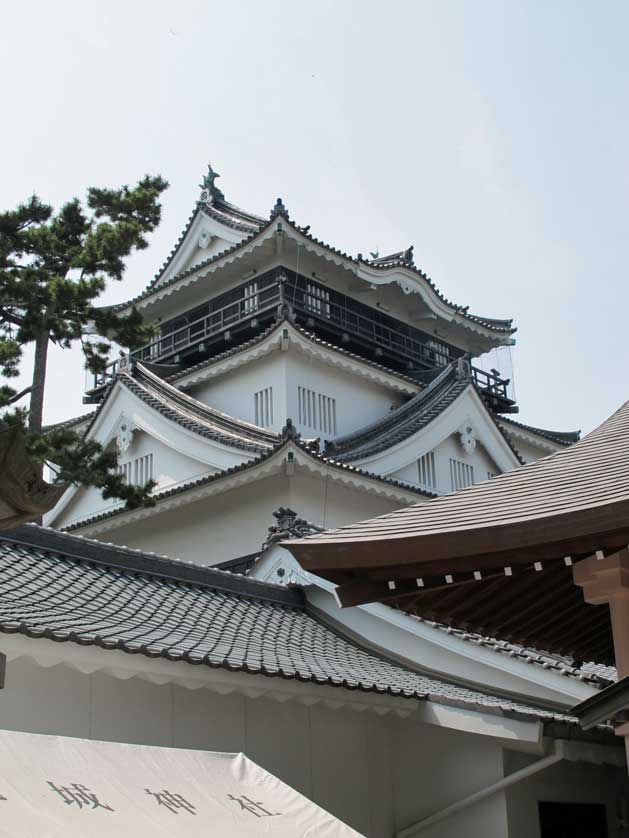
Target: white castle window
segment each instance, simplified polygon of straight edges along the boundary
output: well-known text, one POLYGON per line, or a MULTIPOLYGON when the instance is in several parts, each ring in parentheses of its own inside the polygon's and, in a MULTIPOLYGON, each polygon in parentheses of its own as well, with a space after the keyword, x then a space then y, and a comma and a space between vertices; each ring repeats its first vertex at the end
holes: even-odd
POLYGON ((337 431, 336 399, 299 386, 298 391, 299 421, 300 425, 334 435, 337 431))
POLYGON ((125 463, 119 464, 118 471, 123 477, 125 482, 130 485, 142 486, 153 479, 153 454, 151 453, 125 463))
POLYGON ((418 479, 420 485, 432 489, 436 488, 436 478, 435 459, 434 452, 428 452, 418 459, 418 479))
POLYGON ((268 387, 254 394, 254 408, 255 424, 261 427, 271 427, 273 423, 273 398, 272 387, 268 387))
POLYGON ((447 345, 437 340, 429 340, 426 345, 432 351, 435 365, 438 366, 446 366, 449 362, 449 354, 447 345))
POLYGON ((254 281, 245 286, 244 293, 244 313, 250 313, 256 311, 258 307, 258 285, 257 281, 254 281))
POLYGON ((320 287, 311 283, 307 283, 307 305, 309 309, 318 314, 326 316, 330 316, 330 294, 329 290, 320 287))
POLYGON ((449 459, 450 468, 451 485, 453 492, 474 484, 474 471, 473 466, 452 458, 449 459))

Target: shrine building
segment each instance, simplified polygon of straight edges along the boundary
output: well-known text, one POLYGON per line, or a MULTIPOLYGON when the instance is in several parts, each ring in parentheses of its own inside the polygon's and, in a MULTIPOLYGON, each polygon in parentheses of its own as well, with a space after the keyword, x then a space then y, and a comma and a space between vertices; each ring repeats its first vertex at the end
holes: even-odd
MULTIPOLYGON (((52 756, 50 736, 63 738, 58 753, 70 753, 72 737, 101 765, 111 743, 168 749, 168 778, 185 777, 198 751, 240 753, 278 779, 287 807, 298 813, 302 794, 315 804, 312 817, 345 835, 347 827, 368 838, 535 838, 628 835, 625 749, 610 724, 596 722, 585 731, 570 708, 591 703, 617 678, 611 659, 590 659, 565 646, 545 650, 527 636, 495 638, 464 608, 469 624, 453 627, 420 607, 415 576, 411 609, 400 598, 408 581, 390 572, 396 556, 386 556, 374 596, 369 572, 342 565, 343 544, 319 566, 292 557, 331 538, 315 535, 372 519, 394 522, 408 513, 477 489, 500 511, 506 477, 573 449, 579 432, 543 429, 521 421, 510 368, 514 323, 451 301, 416 264, 412 246, 388 255, 350 255, 320 240, 277 199, 266 218, 241 209, 225 199, 211 166, 180 238, 141 295, 116 307, 122 313, 136 307, 157 330, 151 344, 113 359, 106 372, 89 380, 85 397, 93 412, 62 423, 118 452, 119 467, 129 484, 155 480, 154 507, 131 509, 91 488, 70 487, 43 523, 0 533, 0 659, 7 658, 4 686, 0 691, 0 729, 22 735, 47 735, 27 746, 52 756), (356 596, 340 608, 339 582, 356 596)), ((206 793, 196 782, 180 792, 188 807, 212 806, 212 758, 206 757, 206 793)), ((130 793, 111 770, 98 790, 106 801, 130 793)), ((139 772, 163 758, 133 751, 139 772)), ((0 779, 0 836, 3 806, 14 806, 0 779)), ((51 811, 60 808, 52 793, 45 800, 51 811)), ((107 811, 87 812, 104 824, 107 811)), ((67 806, 80 825, 79 807, 67 806)), ((143 803, 150 819, 154 799, 143 803)))

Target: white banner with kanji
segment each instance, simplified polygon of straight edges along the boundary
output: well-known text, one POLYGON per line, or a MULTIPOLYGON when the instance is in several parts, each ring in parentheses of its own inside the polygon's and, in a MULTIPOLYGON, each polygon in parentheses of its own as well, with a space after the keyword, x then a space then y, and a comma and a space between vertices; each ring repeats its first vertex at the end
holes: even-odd
POLYGON ((128 835, 137 838, 164 836, 247 838, 254 836, 345 838, 360 838, 360 835, 243 755, 97 741, 5 731, 0 731, 0 837, 5 838, 96 838, 128 835))

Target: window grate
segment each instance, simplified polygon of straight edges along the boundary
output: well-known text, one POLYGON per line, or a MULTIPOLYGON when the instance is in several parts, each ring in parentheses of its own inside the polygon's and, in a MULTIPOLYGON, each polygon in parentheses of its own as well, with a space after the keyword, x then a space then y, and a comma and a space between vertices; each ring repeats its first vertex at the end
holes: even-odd
POLYGON ((473 466, 452 458, 449 459, 450 468, 451 490, 456 491, 471 485, 474 483, 474 471, 473 466))
POLYGON ((118 469, 118 473, 122 475, 125 483, 128 485, 143 486, 153 479, 153 454, 151 453, 125 463, 119 464, 118 469))
POLYGON ((268 387, 254 394, 254 408, 255 424, 261 427, 271 427, 273 423, 273 398, 272 387, 268 387))
POLYGON ((330 315, 330 291, 312 283, 307 283, 307 307, 314 312, 329 317, 330 315))
POLYGON ((300 386, 298 386, 298 408, 300 425, 334 435, 337 433, 336 399, 300 386))
POLYGON ((419 484, 432 489, 436 488, 436 478, 435 459, 434 452, 428 452, 418 459, 418 474, 419 484))
POLYGON ((244 311, 246 314, 250 314, 258 309, 258 285, 257 281, 254 281, 245 286, 243 295, 244 305, 244 311))

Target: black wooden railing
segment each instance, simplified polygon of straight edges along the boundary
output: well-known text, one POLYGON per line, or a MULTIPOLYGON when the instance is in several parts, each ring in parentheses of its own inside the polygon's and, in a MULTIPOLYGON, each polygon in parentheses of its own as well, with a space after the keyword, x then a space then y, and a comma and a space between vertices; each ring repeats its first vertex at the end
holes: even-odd
MULTIPOLYGON (((110 364, 104 374, 95 375, 88 392, 98 391, 132 360, 164 364, 181 363, 184 356, 192 355, 195 360, 219 340, 224 344, 234 329, 267 322, 284 310, 292 311, 303 324, 318 331, 322 330, 336 341, 369 352, 384 363, 393 362, 405 371, 432 370, 445 366, 463 355, 462 351, 436 340, 429 335, 332 289, 294 274, 288 275, 279 268, 271 274, 246 283, 229 294, 231 301, 212 309, 206 314, 176 328, 176 320, 162 326, 162 335, 145 346, 110 364)), ((508 381, 496 374, 472 366, 472 375, 479 388, 502 403, 512 404, 507 391, 508 381)), ((222 298, 218 298, 207 308, 220 302, 222 298)))

